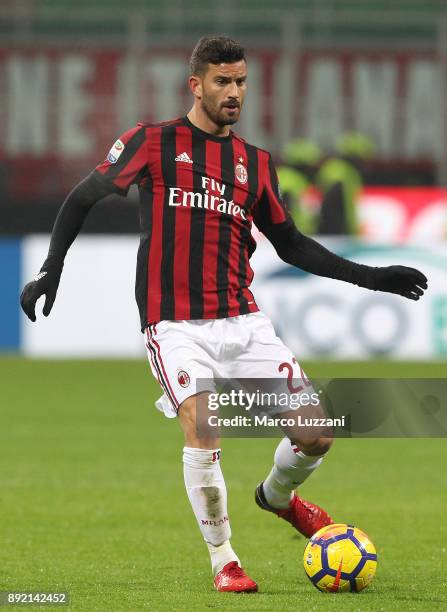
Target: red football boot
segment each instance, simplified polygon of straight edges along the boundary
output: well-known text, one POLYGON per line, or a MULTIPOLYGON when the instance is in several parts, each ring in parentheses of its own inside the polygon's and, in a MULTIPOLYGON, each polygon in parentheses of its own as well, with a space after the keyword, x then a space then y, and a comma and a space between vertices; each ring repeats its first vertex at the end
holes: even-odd
POLYGON ((225 565, 221 571, 214 577, 214 584, 216 589, 221 592, 256 592, 258 588, 257 584, 250 578, 238 564, 236 561, 231 561, 225 565))
POLYGON ((332 519, 327 512, 318 506, 305 500, 294 494, 289 504, 289 507, 285 509, 276 509, 270 506, 266 500, 261 482, 256 489, 255 494, 255 500, 258 506, 277 515, 287 521, 303 535, 309 539, 313 534, 323 527, 333 523, 332 519))

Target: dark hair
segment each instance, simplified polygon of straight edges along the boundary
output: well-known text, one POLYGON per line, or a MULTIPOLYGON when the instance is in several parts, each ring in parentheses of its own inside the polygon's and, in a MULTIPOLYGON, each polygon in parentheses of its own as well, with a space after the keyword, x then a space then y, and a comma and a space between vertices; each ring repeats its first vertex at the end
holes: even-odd
POLYGON ((245 60, 245 52, 242 46, 231 38, 224 36, 215 36, 213 37, 202 37, 197 43, 192 53, 190 60, 190 75, 203 74, 206 70, 208 64, 232 63, 245 60))

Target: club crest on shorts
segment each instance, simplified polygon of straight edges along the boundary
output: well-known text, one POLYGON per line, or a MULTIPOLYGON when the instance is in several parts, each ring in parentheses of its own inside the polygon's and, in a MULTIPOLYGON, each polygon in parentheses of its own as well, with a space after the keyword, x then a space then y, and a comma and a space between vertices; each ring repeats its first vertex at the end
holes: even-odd
POLYGON ((189 386, 190 382, 190 378, 189 374, 185 371, 184 370, 180 370, 177 375, 178 382, 181 386, 185 388, 189 386))
POLYGON ((248 179, 248 175, 247 171, 245 167, 242 163, 238 163, 235 167, 235 173, 236 179, 240 182, 238 183, 244 184, 246 183, 248 179))

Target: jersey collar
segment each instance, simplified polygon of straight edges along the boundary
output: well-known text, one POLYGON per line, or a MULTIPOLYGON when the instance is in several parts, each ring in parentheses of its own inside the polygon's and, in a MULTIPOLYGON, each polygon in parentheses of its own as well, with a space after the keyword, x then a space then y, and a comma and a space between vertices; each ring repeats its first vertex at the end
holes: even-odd
POLYGON ((190 121, 186 115, 182 118, 184 123, 184 124, 188 126, 194 133, 203 138, 217 142, 221 142, 222 143, 227 142, 231 140, 234 134, 231 129, 228 136, 224 136, 220 137, 209 133, 199 128, 190 121))

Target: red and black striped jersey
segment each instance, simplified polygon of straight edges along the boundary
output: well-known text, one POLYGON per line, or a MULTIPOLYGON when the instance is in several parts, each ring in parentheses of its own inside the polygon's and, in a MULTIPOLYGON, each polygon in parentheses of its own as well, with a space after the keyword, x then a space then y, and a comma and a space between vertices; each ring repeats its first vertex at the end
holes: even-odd
POLYGON ((136 292, 142 327, 161 320, 206 319, 229 317, 257 311, 258 307, 249 288, 253 277, 249 260, 256 246, 251 234, 252 221, 262 232, 268 225, 284 223, 290 218, 281 198, 272 158, 268 152, 247 143, 232 132, 227 137, 217 137, 201 130, 184 117, 160 124, 146 125, 140 124, 123 134, 114 144, 105 161, 96 168, 95 174, 108 183, 118 192, 125 195, 132 184, 137 184, 139 189, 141 237, 137 261, 136 292))

